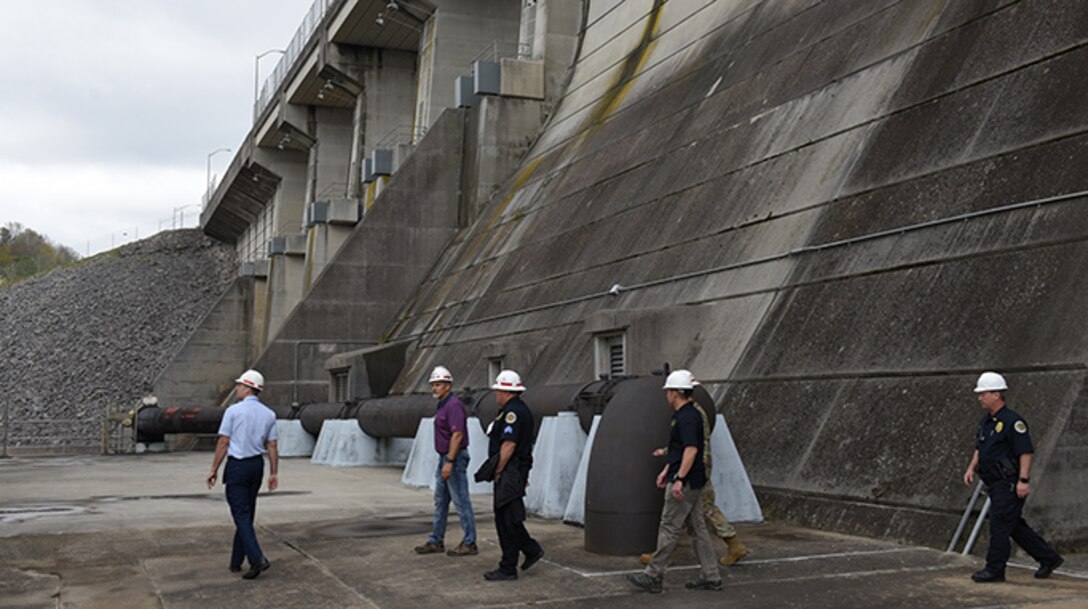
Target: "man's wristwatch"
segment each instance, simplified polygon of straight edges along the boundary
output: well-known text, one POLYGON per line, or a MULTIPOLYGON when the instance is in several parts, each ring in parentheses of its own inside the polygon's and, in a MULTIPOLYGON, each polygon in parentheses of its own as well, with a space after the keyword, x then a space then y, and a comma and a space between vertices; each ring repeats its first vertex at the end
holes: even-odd
POLYGON ((679 482, 683 483, 685 480, 685 478, 678 476, 680 475, 674 474, 671 479, 672 482, 679 482))
POLYGON ((1030 479, 1029 477, 1020 477, 1019 480, 1019 482, 1024 483, 1029 483, 1030 479))

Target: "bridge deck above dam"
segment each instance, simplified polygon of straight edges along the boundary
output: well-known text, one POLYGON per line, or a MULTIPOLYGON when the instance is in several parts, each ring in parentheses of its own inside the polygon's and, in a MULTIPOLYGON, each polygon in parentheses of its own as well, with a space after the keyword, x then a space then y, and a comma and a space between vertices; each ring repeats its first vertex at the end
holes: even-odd
MULTIPOLYGON (((1088 556, 1072 556, 1051 580, 1037 581, 1021 556, 1005 584, 977 585, 967 578, 981 560, 933 550, 773 523, 740 528, 753 553, 736 567, 723 569, 724 592, 687 592, 682 584, 697 574, 690 546, 681 548, 666 580, 664 595, 651 597, 633 590, 623 577, 638 570, 637 558, 594 555, 582 549, 582 529, 551 521, 531 519, 527 526, 546 548, 545 560, 514 582, 485 582, 481 575, 494 567, 499 555, 488 496, 475 496, 481 553, 475 557, 418 556, 411 551, 429 531, 432 506, 430 491, 401 486, 397 468, 328 468, 295 459, 281 462, 282 489, 259 499, 258 534, 273 567, 255 581, 243 581, 227 570, 232 530, 221 488, 209 492, 202 482, 212 456, 208 452, 134 457, 78 457, 0 460, 0 607, 322 607, 468 607, 487 606, 626 607, 636 605, 685 607, 726 604, 732 607, 1088 607, 1088 556)), ((460 532, 453 517, 446 541, 455 541, 460 532)))

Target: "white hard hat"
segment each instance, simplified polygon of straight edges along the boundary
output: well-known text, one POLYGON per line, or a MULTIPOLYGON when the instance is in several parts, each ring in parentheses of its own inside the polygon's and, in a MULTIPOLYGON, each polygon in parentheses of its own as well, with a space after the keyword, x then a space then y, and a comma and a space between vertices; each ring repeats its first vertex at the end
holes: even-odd
POLYGON ((494 383, 490 389, 512 392, 521 392, 526 390, 523 385, 519 374, 512 370, 502 370, 497 376, 494 383))
POLYGON ((255 370, 251 369, 244 372, 239 378, 235 379, 235 383, 244 385, 259 391, 263 390, 264 380, 263 375, 255 370))
POLYGON ((1005 379, 1000 374, 993 372, 984 372, 979 377, 974 392, 978 393, 994 391, 1003 391, 1008 389, 1005 379))
POLYGON ((662 389, 687 390, 691 390, 699 384, 692 373, 688 370, 680 369, 669 374, 662 389))
POLYGON ((444 366, 435 367, 430 376, 429 383, 441 382, 452 383, 453 379, 451 372, 444 366))

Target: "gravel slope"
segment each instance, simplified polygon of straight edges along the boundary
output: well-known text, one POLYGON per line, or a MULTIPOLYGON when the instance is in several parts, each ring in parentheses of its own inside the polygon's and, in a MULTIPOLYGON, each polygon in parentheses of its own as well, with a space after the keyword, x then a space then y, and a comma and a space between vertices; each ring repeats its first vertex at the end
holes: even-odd
POLYGON ((102 416, 108 403, 135 404, 236 276, 237 264, 234 248, 209 238, 197 229, 165 232, 0 290, 0 417, 6 405, 11 412, 10 446, 63 449, 98 446, 102 416))

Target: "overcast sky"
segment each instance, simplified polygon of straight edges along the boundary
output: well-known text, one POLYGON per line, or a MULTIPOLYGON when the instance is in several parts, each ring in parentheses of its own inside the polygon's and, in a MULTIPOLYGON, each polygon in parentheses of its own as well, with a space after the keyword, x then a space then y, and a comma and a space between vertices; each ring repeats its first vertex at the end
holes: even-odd
MULTIPOLYGON (((236 150, 250 127, 252 112, 254 57, 269 48, 285 48, 313 0, 0 0, 0 224, 18 222, 85 255, 109 248, 111 244, 146 236, 175 217, 175 208, 184 207, 185 225, 193 227, 204 189, 208 153, 222 146, 236 150)), ((212 172, 220 175, 234 155, 222 152, 212 158, 212 172)), ((280 56, 271 55, 261 60, 261 82, 272 69, 280 56)))

